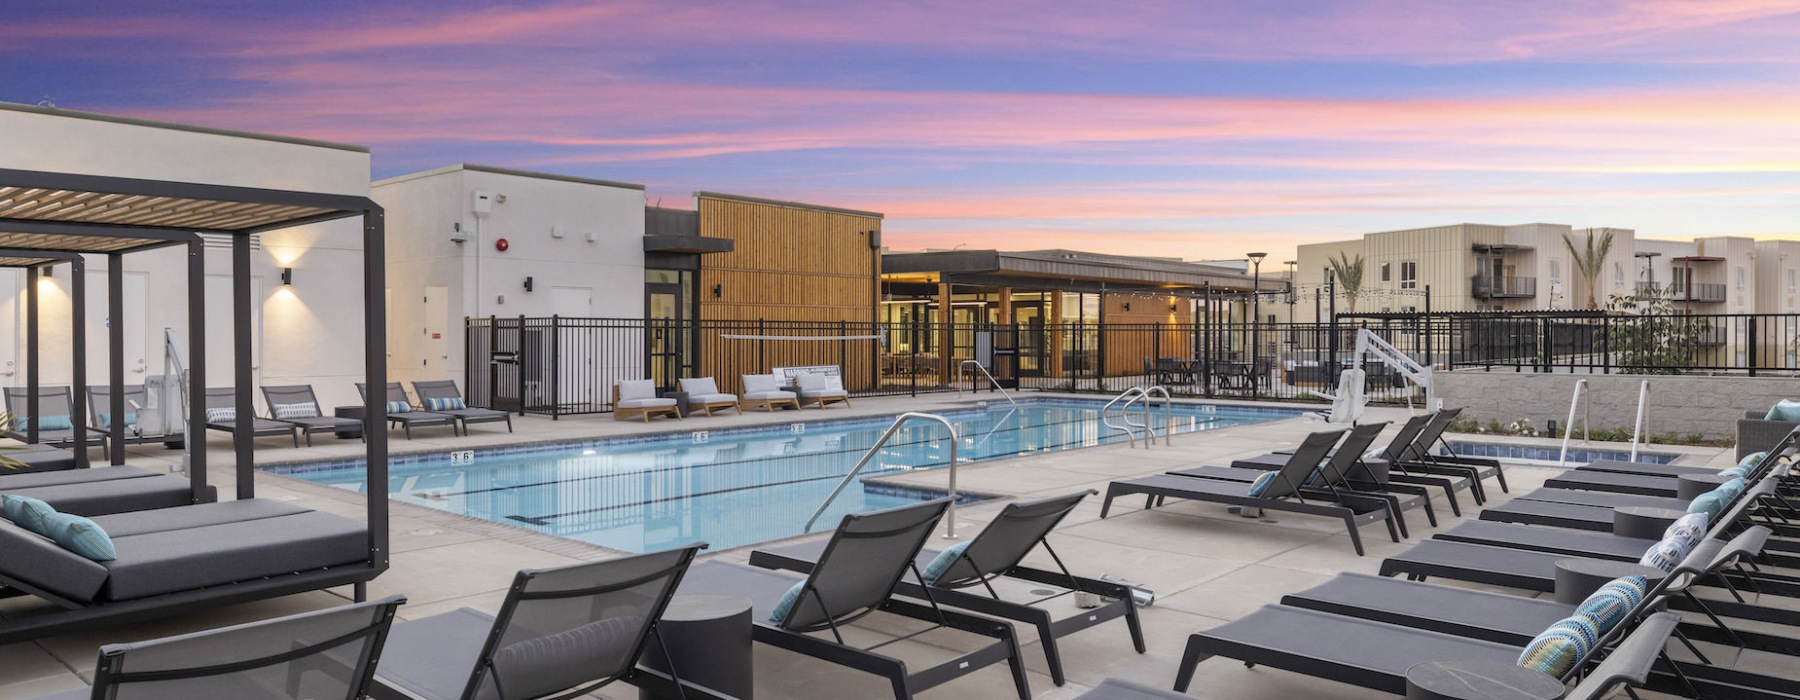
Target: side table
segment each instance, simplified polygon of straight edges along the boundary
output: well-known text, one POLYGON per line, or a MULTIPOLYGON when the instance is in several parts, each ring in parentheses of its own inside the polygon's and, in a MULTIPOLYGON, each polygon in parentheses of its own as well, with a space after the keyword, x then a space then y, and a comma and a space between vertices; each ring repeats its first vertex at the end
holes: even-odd
POLYGON ((1713 474, 1686 474, 1678 476, 1676 498, 1691 500, 1728 482, 1732 478, 1713 474))
POLYGON ((679 415, 684 418, 690 415, 689 393, 680 391, 666 391, 661 393, 661 398, 675 399, 677 403, 676 407, 679 415))
MULTIPOLYGON (((676 668, 675 673, 682 681, 705 687, 725 695, 751 700, 754 692, 752 624, 752 602, 744 597, 716 594, 682 594, 672 598, 659 623, 659 632, 676 668)), ((667 673, 669 669, 661 649, 653 642, 647 645, 639 662, 642 666, 667 673)), ((667 696, 640 689, 640 700, 673 700, 675 696, 667 696)))
POLYGON ((1561 698, 1565 689, 1562 682, 1541 672, 1510 663, 1490 661, 1428 661, 1413 665, 1406 671, 1408 700, 1554 700, 1561 698))
POLYGON ((366 407, 361 405, 353 405, 351 406, 338 406, 333 409, 333 416, 341 418, 349 418, 359 421, 359 425, 353 428, 349 427, 340 428, 334 432, 339 439, 359 439, 363 437, 363 429, 360 422, 365 420, 366 412, 366 407))
POLYGON ((1655 540, 1661 539, 1665 530, 1676 520, 1686 515, 1686 511, 1649 507, 1620 507, 1614 509, 1613 534, 1617 536, 1655 540))
POLYGON ((1634 575, 1644 575, 1651 586, 1668 575, 1659 569, 1631 562, 1574 558, 1559 560, 1555 563, 1555 588, 1554 597, 1557 602, 1572 605, 1578 605, 1601 586, 1617 578, 1634 575))

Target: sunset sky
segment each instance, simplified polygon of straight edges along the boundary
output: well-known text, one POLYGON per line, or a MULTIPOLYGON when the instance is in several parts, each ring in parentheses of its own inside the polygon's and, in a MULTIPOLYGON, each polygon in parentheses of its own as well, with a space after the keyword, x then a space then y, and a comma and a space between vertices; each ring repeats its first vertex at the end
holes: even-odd
POLYGON ((645 183, 651 203, 690 207, 689 192, 707 190, 884 212, 890 247, 1064 248, 1202 259, 1238 257, 1251 248, 1286 257, 1294 245, 1379 231, 1464 222, 1629 227, 1650 238, 1732 235, 1800 237, 1800 7, 1793 0, 1231 1, 1150 0, 1103 3, 1050 0, 531 2, 313 0, 299 4, 217 0, 76 2, 11 0, 0 33, 0 100, 239 129, 369 145, 377 179, 462 162, 645 183))

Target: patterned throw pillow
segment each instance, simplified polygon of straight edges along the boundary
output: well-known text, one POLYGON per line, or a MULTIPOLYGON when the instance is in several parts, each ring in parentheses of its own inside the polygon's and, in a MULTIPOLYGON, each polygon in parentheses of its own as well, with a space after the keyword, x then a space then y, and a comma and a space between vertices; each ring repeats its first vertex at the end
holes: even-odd
POLYGON ((1690 513, 1677 519, 1665 530, 1664 539, 1677 538, 1686 541, 1690 550, 1705 537, 1709 522, 1709 517, 1704 513, 1690 513))
POLYGON ((235 422, 236 414, 236 407, 221 407, 219 408, 209 408, 205 410, 207 423, 230 423, 235 422))
POLYGON ((1678 566, 1688 553, 1688 548, 1684 542, 1676 538, 1667 538, 1650 547, 1639 561, 1641 565, 1654 567, 1666 573, 1671 572, 1678 566))
POLYGON ((952 566, 967 548, 971 541, 963 541, 950 546, 940 552, 928 565, 922 573, 923 578, 926 583, 933 584, 952 566))
POLYGON ((425 407, 427 411, 436 411, 459 410, 466 409, 466 405, 463 399, 459 397, 453 397, 451 398, 432 398, 426 399, 425 407))
POLYGON ((1249 490, 1248 495, 1254 497, 1261 496, 1277 478, 1279 473, 1274 471, 1269 471, 1257 477, 1252 483, 1249 490))
POLYGON ((9 520, 20 527, 34 533, 47 536, 47 519, 56 513, 53 507, 42 500, 26 496, 8 494, 0 497, 0 512, 9 520))
POLYGON ((321 416, 319 409, 315 401, 290 404, 280 404, 274 405, 272 410, 274 418, 281 419, 310 418, 321 416))
POLYGON ((46 522, 47 532, 43 533, 64 549, 94 561, 111 561, 117 558, 116 548, 110 538, 99 525, 88 518, 61 512, 52 514, 46 522))
POLYGON ((396 414, 407 413, 412 411, 411 405, 405 401, 389 401, 386 405, 386 413, 390 415, 396 414))
POLYGON ((1591 618, 1578 614, 1555 623, 1527 644, 1518 660, 1517 665, 1535 670, 1560 679, 1571 671, 1577 662, 1587 655, 1600 636, 1597 627, 1591 618))
POLYGON ((1623 596, 1627 601, 1629 607, 1635 607, 1642 602, 1647 593, 1649 585, 1646 577, 1639 575, 1616 578, 1596 590, 1596 594, 1607 591, 1623 596))
POLYGON ((1598 589, 1578 606, 1575 611, 1576 615, 1589 617, 1596 623, 1599 635, 1604 636, 1625 619, 1629 612, 1642 598, 1643 593, 1640 586, 1644 579, 1640 576, 1631 578, 1637 579, 1638 583, 1619 583, 1625 579, 1616 579, 1598 589))

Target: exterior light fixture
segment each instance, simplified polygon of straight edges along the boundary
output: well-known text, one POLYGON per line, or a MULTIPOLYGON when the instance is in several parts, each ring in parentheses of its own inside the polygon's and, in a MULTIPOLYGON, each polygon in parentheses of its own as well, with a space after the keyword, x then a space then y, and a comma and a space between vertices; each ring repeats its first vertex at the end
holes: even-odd
POLYGON ((534 282, 533 277, 529 276, 525 278, 523 285, 523 289, 527 292, 533 291, 534 282))
POLYGON ((715 298, 722 298, 722 284, 715 284, 712 289, 712 296, 715 298))
POLYGON ((46 265, 41 268, 42 274, 45 278, 53 277, 54 266, 46 265))
POLYGON ((1122 310, 1127 312, 1131 310, 1131 306, 1129 302, 1125 302, 1122 306, 1122 310))
POLYGON ((283 286, 291 286, 293 283, 293 267, 283 267, 280 276, 280 277, 283 286))
POLYGON ((1178 311, 1178 302, 1171 302, 1169 306, 1169 311, 1174 312, 1178 311))

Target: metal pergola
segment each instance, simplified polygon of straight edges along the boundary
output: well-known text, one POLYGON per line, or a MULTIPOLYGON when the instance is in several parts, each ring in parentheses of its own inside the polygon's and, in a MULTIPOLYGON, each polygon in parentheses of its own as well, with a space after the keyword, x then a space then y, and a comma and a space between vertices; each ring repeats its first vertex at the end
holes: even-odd
MULTIPOLYGON (((86 393, 83 254, 108 256, 108 314, 115 319, 123 315, 123 255, 171 247, 187 248, 189 358, 187 440, 191 456, 189 475, 194 503, 208 498, 205 401, 206 353, 204 234, 223 235, 231 242, 235 403, 238 416, 254 416, 252 361, 251 237, 268 231, 352 217, 363 219, 365 343, 365 418, 367 473, 366 501, 370 568, 307 580, 311 583, 356 583, 359 599, 364 583, 388 568, 388 531, 386 409, 385 305, 384 210, 367 197, 348 195, 0 168, 0 267, 23 267, 27 276, 27 411, 35 417, 39 380, 36 278, 41 267, 66 262, 72 266, 73 363, 70 419, 76 436, 78 466, 85 467, 86 393)), ((123 464, 125 439, 123 323, 109 323, 110 461, 123 464)), ((255 473, 252 430, 233 432, 237 499, 254 498, 255 473)), ((35 442, 38 420, 29 424, 27 437, 35 442)), ((297 587, 291 582, 285 588, 306 591, 320 586, 297 587)))

